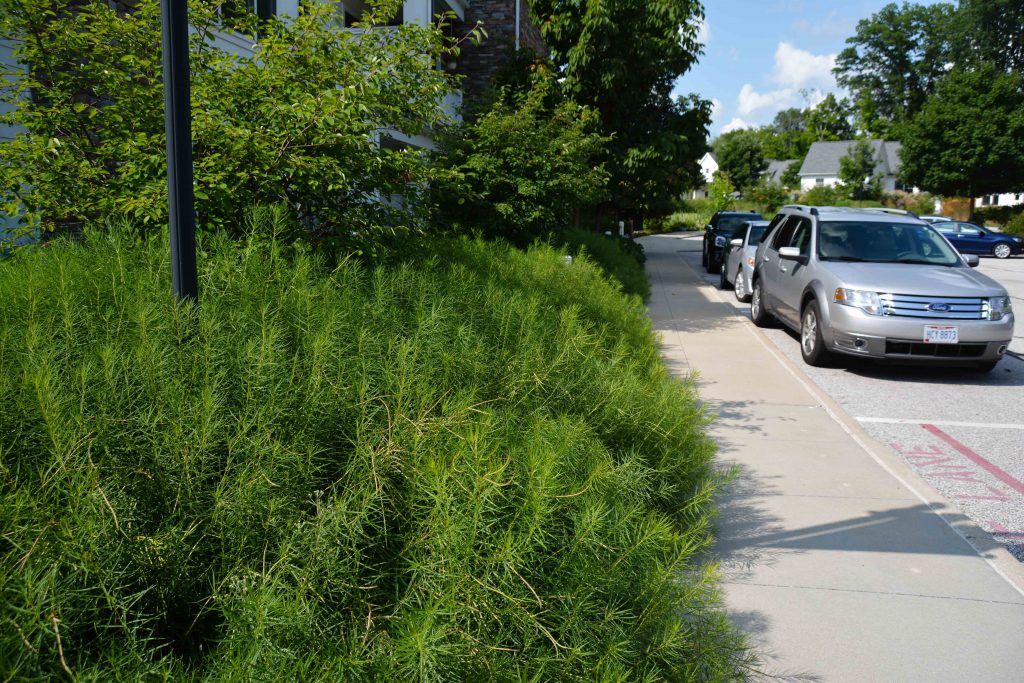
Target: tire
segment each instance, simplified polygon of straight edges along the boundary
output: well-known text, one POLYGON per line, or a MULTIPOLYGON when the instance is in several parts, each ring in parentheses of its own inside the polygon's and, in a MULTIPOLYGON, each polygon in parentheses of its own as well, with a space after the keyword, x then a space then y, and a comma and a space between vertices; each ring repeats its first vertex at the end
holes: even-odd
POLYGON ((746 303, 750 301, 750 295, 747 291, 742 266, 736 274, 734 286, 734 293, 737 300, 742 303, 746 303))
POLYGON ((753 284, 751 298, 751 318, 755 325, 759 327, 769 327, 773 321, 773 317, 765 309, 763 303, 763 287, 761 279, 757 279, 753 284))
POLYGON ((715 274, 719 273, 721 265, 714 257, 711 253, 709 253, 706 268, 706 272, 710 274, 715 274))
POLYGON ((732 288, 732 285, 728 282, 727 277, 727 273, 724 264, 720 269, 720 281, 719 286, 721 290, 727 290, 732 288))
POLYGON ((702 246, 702 255, 701 266, 706 267, 708 263, 707 239, 704 239, 702 246))
POLYGON ((806 364, 816 367, 827 366, 832 358, 832 354, 825 346, 821 331, 821 316, 817 301, 810 301, 804 309, 801 315, 800 338, 801 355, 806 364))
POLYGON ((1005 242, 1000 242, 993 246, 992 253, 996 258, 1005 259, 1012 255, 1012 249, 1011 245, 1005 242))

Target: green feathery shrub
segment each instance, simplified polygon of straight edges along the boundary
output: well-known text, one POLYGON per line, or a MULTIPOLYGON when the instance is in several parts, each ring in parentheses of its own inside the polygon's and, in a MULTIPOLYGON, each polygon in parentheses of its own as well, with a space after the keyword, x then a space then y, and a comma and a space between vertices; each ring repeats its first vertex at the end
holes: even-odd
POLYGON ((727 680, 742 673, 746 649, 718 608, 713 572, 697 559, 707 545, 717 479, 709 465, 714 450, 692 388, 667 374, 639 298, 623 297, 585 257, 567 265, 564 253, 541 245, 527 252, 467 239, 440 242, 420 261, 370 270, 351 260, 329 270, 317 254, 260 240, 241 244, 208 236, 201 247, 201 305, 176 307, 169 288, 167 244, 117 232, 20 250, 0 266, 0 680, 187 680, 460 681, 727 680))

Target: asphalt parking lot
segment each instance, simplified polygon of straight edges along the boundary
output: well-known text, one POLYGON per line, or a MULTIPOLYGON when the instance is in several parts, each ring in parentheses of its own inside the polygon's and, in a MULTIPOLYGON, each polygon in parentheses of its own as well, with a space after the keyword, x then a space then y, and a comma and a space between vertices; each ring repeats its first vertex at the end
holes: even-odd
MULTIPOLYGON (((1017 318, 1011 351, 990 374, 982 374, 970 369, 883 365, 850 358, 828 368, 813 368, 802 363, 797 335, 782 327, 763 330, 778 353, 794 361, 814 384, 834 399, 878 441, 885 444, 923 480, 946 496, 960 511, 990 533, 1018 559, 1024 563, 1024 256, 1003 260, 983 257, 979 269, 1003 284, 1010 291, 1017 318)), ((702 236, 698 233, 682 242, 682 266, 694 269, 720 298, 734 306, 737 314, 749 318, 749 305, 737 302, 732 292, 718 290, 718 275, 706 274, 700 265, 702 236)))

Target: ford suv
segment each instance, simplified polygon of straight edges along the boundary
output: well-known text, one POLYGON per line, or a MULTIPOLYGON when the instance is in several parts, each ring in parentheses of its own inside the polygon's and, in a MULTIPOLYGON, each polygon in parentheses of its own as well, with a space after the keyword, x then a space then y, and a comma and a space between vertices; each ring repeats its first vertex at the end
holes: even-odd
POLYGON ((992 370, 1006 351, 1012 337, 1014 321, 1009 294, 999 283, 971 268, 978 264, 978 256, 959 254, 935 228, 910 214, 897 214, 881 210, 791 205, 783 207, 770 223, 766 237, 758 247, 751 287, 751 315, 755 324, 766 327, 774 317, 800 334, 801 357, 810 365, 826 365, 836 353, 870 358, 953 364, 969 364, 984 371, 992 370))

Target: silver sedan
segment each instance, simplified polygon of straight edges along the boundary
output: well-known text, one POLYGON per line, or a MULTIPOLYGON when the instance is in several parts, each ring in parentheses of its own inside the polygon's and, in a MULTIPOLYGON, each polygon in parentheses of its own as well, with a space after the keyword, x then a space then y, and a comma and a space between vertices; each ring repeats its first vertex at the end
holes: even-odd
POLYGON ((741 302, 749 302, 751 291, 749 284, 752 280, 755 263, 754 259, 756 250, 769 224, 769 221, 749 221, 733 232, 731 240, 726 246, 726 255, 723 261, 723 267, 720 272, 720 288, 724 290, 732 288, 737 299, 741 302))

